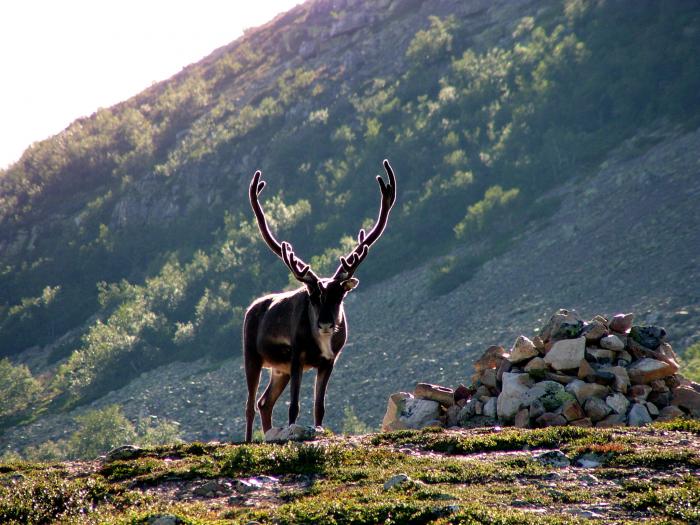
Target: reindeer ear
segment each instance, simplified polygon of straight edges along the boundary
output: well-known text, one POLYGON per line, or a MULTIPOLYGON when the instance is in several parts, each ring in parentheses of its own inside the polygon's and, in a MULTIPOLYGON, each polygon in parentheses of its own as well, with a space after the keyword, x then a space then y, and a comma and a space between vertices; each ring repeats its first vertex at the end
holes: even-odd
POLYGON ((351 278, 341 282, 341 285, 346 292, 350 291, 356 287, 359 283, 359 280, 353 277, 351 278))

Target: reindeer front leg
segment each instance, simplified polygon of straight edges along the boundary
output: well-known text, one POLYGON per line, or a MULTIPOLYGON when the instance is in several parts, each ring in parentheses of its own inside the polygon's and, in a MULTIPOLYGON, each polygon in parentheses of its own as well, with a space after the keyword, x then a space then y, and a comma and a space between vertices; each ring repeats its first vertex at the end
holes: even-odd
POLYGON ((295 424, 300 410, 300 391, 303 368, 297 351, 293 350, 290 368, 290 396, 289 419, 289 425, 295 424))
POLYGON ((314 413, 314 421, 315 426, 322 426, 323 420, 325 413, 325 396, 327 387, 333 368, 334 363, 330 361, 329 362, 320 366, 317 371, 315 386, 314 413))

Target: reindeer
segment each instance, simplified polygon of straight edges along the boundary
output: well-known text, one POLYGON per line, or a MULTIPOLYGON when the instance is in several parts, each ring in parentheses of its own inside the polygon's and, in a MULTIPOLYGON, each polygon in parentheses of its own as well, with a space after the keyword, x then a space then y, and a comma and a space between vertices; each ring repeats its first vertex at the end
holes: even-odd
POLYGON ((295 423, 298 416, 302 372, 315 367, 317 371, 315 386, 314 413, 315 426, 322 426, 325 410, 325 393, 335 363, 346 341, 348 328, 343 306, 344 297, 360 283, 353 275, 368 253, 370 247, 382 235, 396 197, 396 180, 389 162, 384 160, 383 165, 390 181, 386 184, 380 175, 376 177, 382 193, 378 220, 367 235, 364 229, 359 230, 356 247, 345 257, 340 257, 340 263, 332 278, 320 278, 296 255, 288 242, 279 243, 271 233, 258 198, 266 183, 260 180, 262 171, 256 171, 249 188, 249 197, 262 237, 273 252, 279 257, 303 286, 293 291, 270 294, 254 301, 246 311, 243 327, 243 344, 244 364, 248 390, 245 440, 250 443, 255 413, 255 400, 262 368, 271 368, 269 384, 257 403, 261 418, 263 431, 267 432, 272 426, 272 414, 275 403, 287 385, 291 381, 291 400, 288 417, 289 425, 295 423))

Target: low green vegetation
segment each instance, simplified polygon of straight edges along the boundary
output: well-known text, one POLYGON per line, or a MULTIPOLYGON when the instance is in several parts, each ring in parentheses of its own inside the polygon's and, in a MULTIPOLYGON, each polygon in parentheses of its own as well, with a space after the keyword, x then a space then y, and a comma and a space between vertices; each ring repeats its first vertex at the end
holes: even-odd
POLYGON ((371 432, 372 428, 358 417, 353 407, 349 405, 346 405, 343 411, 344 416, 342 422, 341 432, 344 434, 366 434, 371 432))
MULTIPOLYGON (((101 409, 90 410, 75 418, 76 430, 65 439, 48 440, 38 445, 26 447, 22 452, 22 457, 32 461, 55 461, 69 459, 86 459, 91 460, 119 446, 130 444, 141 446, 156 446, 181 442, 179 427, 171 421, 148 418, 138 420, 135 425, 126 417, 117 405, 109 405, 101 409)), ((1 458, 21 457, 15 452, 6 452, 1 458)))
POLYGON ((480 429, 456 432, 427 430, 364 436, 360 438, 326 437, 314 442, 278 444, 184 444, 153 447, 134 453, 133 457, 105 463, 57 464, 16 462, 0 463, 0 522, 34 524, 56 521, 70 523, 146 523, 158 516, 170 515, 192 524, 228 523, 335 524, 411 523, 416 524, 557 524, 578 523, 580 509, 596 509, 589 522, 631 524, 643 519, 653 523, 689 523, 697 520, 700 506, 699 451, 695 448, 678 451, 694 434, 657 425, 644 429, 618 429, 601 432, 591 429, 508 430, 480 429), (604 462, 597 468, 560 468, 536 460, 543 447, 563 450, 573 461, 579 453, 596 454, 604 462), (460 453, 436 452, 437 438, 463 443, 460 453), (399 473, 408 479, 389 488, 384 484, 399 473))
POLYGON ((700 342, 688 347, 683 354, 683 375, 693 381, 700 382, 700 342))
POLYGON ((567 426, 536 429, 526 433, 514 428, 505 428, 495 432, 486 429, 481 433, 477 433, 465 435, 450 433, 438 428, 428 429, 418 431, 408 430, 376 435, 373 439, 376 444, 391 444, 395 446, 417 446, 424 450, 441 452, 451 454, 470 454, 482 452, 520 450, 524 448, 545 448, 552 449, 564 446, 581 445, 591 443, 606 443, 611 437, 611 432, 603 430, 567 426))

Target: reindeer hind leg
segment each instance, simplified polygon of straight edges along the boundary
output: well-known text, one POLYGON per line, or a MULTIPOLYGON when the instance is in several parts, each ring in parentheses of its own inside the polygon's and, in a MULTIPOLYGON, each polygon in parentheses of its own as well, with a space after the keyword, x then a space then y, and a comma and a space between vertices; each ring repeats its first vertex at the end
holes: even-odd
POLYGON ((252 441, 253 426, 255 415, 255 399, 258 389, 262 366, 262 357, 257 353, 256 340, 256 328, 250 318, 247 315, 244 321, 243 342, 243 350, 244 364, 248 393, 245 413, 246 417, 245 439, 247 443, 252 441))
POLYGON ((272 426, 272 415, 275 403, 289 382, 290 378, 289 374, 273 369, 270 372, 270 380, 266 389, 260 398, 257 405, 259 410, 262 422, 263 432, 267 432, 272 426))

